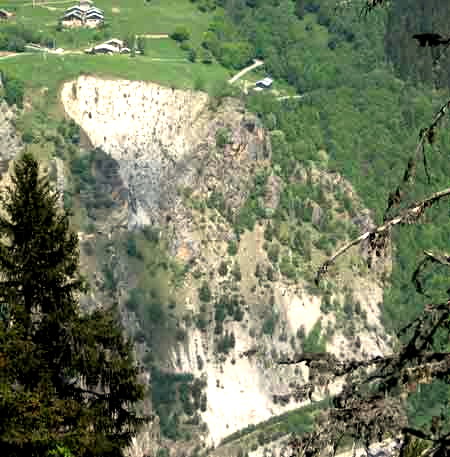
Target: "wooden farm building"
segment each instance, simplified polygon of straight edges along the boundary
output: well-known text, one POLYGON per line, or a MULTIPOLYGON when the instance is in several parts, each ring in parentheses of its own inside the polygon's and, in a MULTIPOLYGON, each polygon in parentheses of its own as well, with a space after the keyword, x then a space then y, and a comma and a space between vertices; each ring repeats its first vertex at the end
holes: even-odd
POLYGON ((255 86, 262 89, 267 89, 271 87, 273 83, 273 79, 272 79, 268 77, 263 78, 265 79, 260 80, 255 83, 255 86))
POLYGON ((0 20, 7 20, 14 16, 14 13, 8 11, 3 9, 0 9, 0 20))
POLYGON ((78 5, 73 6, 67 9, 61 20, 63 26, 69 28, 81 27, 92 28, 96 28, 104 23, 104 12, 100 9, 93 6, 93 2, 90 0, 80 0, 78 5))
POLYGON ((124 42, 121 40, 113 38, 90 49, 88 49, 84 52, 91 54, 119 54, 130 53, 131 51, 130 49, 124 46, 124 42))

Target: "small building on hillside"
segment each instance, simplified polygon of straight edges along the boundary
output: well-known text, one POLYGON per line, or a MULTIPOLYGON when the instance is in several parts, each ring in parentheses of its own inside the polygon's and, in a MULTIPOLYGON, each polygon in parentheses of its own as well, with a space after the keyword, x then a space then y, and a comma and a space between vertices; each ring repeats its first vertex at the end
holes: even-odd
POLYGON ((0 20, 7 20, 14 16, 14 13, 8 11, 3 9, 0 9, 0 20))
POLYGON ((112 54, 120 52, 116 47, 111 45, 105 44, 101 44, 96 46, 91 50, 93 55, 94 54, 112 54))
POLYGON ((93 2, 90 0, 80 0, 78 5, 75 5, 67 8, 61 20, 62 25, 69 28, 80 27, 95 28, 104 23, 104 14, 103 10, 93 6, 93 2))
POLYGON ((82 27, 84 22, 84 20, 83 13, 80 11, 75 9, 65 13, 62 19, 62 25, 65 27, 69 28, 73 28, 82 27))
POLYGON ((119 39, 113 38, 112 38, 103 43, 105 45, 109 45, 115 47, 119 52, 124 46, 124 41, 119 39))
POLYGON ((267 89, 271 87, 273 83, 273 79, 272 79, 268 77, 263 78, 265 79, 260 80, 255 83, 255 87, 257 87, 263 89, 267 89))
POLYGON ((104 21, 104 13, 100 12, 93 8, 92 10, 88 10, 85 15, 85 26, 89 28, 95 28, 101 25, 104 21))
POLYGON ((94 47, 85 51, 86 53, 93 54, 118 54, 131 53, 130 49, 124 46, 124 42, 122 40, 113 38, 109 40, 94 47))

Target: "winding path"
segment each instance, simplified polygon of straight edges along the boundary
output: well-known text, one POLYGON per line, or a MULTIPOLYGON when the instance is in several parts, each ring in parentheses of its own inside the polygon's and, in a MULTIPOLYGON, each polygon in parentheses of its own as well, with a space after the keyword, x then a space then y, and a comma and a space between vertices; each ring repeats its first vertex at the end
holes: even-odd
POLYGON ((254 59, 254 63, 251 65, 243 69, 234 76, 229 80, 229 84, 232 84, 248 72, 263 65, 264 65, 264 61, 258 60, 259 59, 254 59))
POLYGON ((33 6, 37 7, 41 6, 45 7, 46 5, 59 4, 73 3, 73 0, 58 0, 54 1, 50 1, 38 2, 33 2, 25 3, 19 6, 33 6))
MULTIPOLYGON (((31 56, 42 55, 44 59, 48 55, 60 56, 62 57, 66 56, 81 55, 86 56, 85 52, 81 51, 73 50, 69 50, 61 52, 47 51, 44 50, 40 52, 32 52, 14 53, 3 56, 0 56, 0 60, 24 56, 31 56)), ((151 58, 145 59, 149 61, 168 62, 188 62, 188 59, 178 58, 151 58)))
POLYGON ((280 101, 292 99, 300 99, 304 98, 306 94, 303 94, 301 95, 283 96, 277 97, 277 100, 280 101))
POLYGON ((170 38, 170 35, 168 34, 140 34, 136 36, 149 39, 165 39, 170 38))
POLYGON ((25 55, 29 55, 33 53, 22 52, 24 53, 13 53, 6 55, 0 56, 0 60, 4 60, 5 59, 17 57, 25 55))

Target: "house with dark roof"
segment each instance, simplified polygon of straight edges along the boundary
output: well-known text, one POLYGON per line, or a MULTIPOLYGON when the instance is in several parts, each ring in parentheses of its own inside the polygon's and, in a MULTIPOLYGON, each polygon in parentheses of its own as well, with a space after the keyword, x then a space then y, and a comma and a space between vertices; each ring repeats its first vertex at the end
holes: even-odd
POLYGON ((6 20, 10 19, 10 18, 15 15, 13 13, 3 9, 0 9, 0 20, 6 20))
POLYGON ((122 40, 113 38, 105 42, 85 51, 86 53, 91 54, 119 54, 130 53, 131 51, 130 49, 124 46, 124 42, 122 40))
POLYGON ((65 13, 62 18, 61 22, 63 26, 68 28, 79 27, 95 28, 104 23, 104 11, 94 6, 92 0, 80 0, 78 5, 75 5, 66 9, 65 13))
POLYGON ((82 27, 84 23, 84 16, 82 12, 76 9, 73 9, 73 10, 66 12, 63 17, 61 22, 64 27, 72 28, 77 27, 82 27))
POLYGON ((263 78, 263 79, 256 82, 255 85, 257 88, 266 89, 270 88, 271 87, 273 83, 273 79, 268 77, 263 78))
POLYGON ((85 13, 85 26, 89 28, 95 28, 102 24, 104 21, 104 14, 93 9, 89 10, 85 13))

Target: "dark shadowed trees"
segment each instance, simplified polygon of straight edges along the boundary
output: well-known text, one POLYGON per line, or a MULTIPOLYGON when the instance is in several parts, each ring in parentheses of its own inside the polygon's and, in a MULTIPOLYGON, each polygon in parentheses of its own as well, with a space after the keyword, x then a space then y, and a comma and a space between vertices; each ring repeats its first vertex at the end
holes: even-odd
POLYGON ((79 272, 78 238, 70 229, 68 213, 59 209, 58 196, 51 188, 48 178, 40 173, 38 162, 28 153, 14 163, 14 172, 11 177, 12 183, 2 195, 0 221, 0 445, 2 455, 12 457, 25 456, 42 457, 64 452, 75 457, 120 456, 139 426, 145 419, 136 417, 132 406, 143 397, 144 389, 138 382, 131 344, 124 339, 116 310, 97 310, 89 314, 81 314, 78 305, 79 294, 86 290, 85 282, 79 272))

